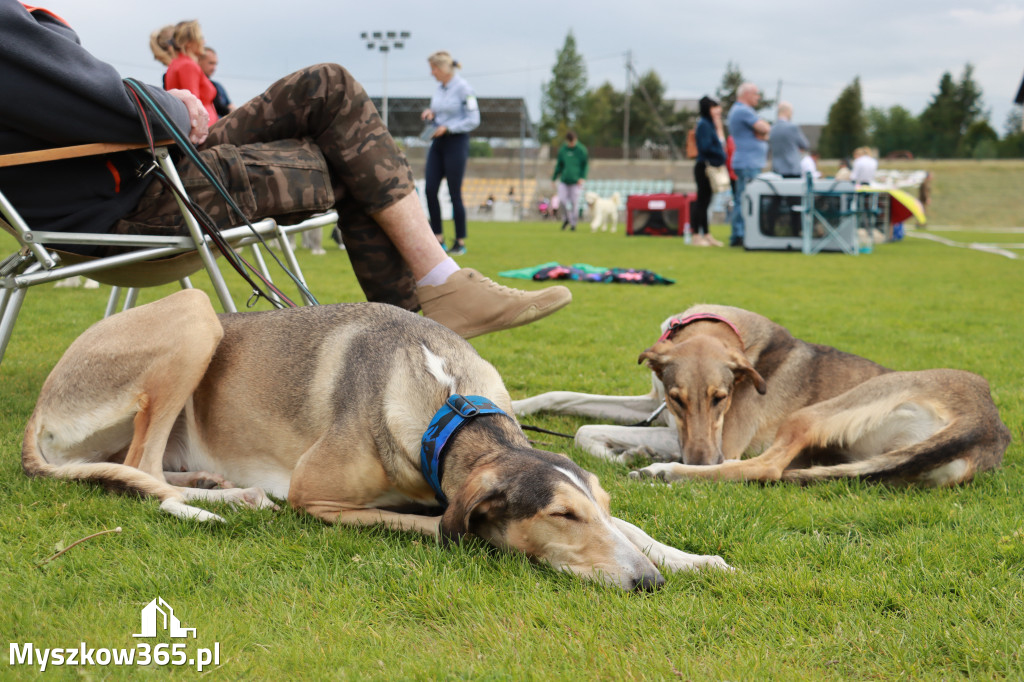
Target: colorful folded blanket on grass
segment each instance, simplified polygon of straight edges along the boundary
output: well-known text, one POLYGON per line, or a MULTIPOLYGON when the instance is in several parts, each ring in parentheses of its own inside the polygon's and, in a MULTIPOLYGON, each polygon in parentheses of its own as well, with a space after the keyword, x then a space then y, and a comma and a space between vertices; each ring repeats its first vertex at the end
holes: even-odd
POLYGON ((626 268, 605 268, 582 263, 569 266, 561 265, 555 261, 528 268, 499 272, 499 276, 508 278, 529 279, 536 281, 559 280, 569 280, 589 282, 650 284, 674 284, 675 280, 663 277, 649 270, 626 268))

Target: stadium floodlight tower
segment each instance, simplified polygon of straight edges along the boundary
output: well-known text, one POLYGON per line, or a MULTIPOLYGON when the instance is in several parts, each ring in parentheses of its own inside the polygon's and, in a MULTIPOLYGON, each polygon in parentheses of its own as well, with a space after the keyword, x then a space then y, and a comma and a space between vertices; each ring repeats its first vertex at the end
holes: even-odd
POLYGON ((383 72, 382 117, 387 128, 388 126, 388 96, 387 91, 388 71, 387 66, 389 53, 393 50, 404 48, 405 41, 411 37, 411 33, 407 31, 377 31, 373 32, 362 32, 361 37, 366 43, 367 49, 372 50, 377 49, 383 56, 383 72))

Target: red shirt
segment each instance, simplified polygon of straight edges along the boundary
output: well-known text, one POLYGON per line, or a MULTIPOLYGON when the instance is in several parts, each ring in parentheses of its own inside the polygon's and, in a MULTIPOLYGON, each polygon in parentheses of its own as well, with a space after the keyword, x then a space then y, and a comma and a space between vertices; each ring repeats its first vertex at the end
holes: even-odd
POLYGON ((731 181, 737 181, 738 177, 732 167, 732 160, 736 147, 734 139, 732 135, 728 135, 726 142, 726 165, 731 181))
POLYGON ((213 103, 217 93, 216 88, 203 72, 197 62, 187 55, 179 55, 171 62, 166 73, 164 86, 166 90, 177 89, 188 90, 201 100, 209 115, 209 123, 211 127, 218 118, 213 103))

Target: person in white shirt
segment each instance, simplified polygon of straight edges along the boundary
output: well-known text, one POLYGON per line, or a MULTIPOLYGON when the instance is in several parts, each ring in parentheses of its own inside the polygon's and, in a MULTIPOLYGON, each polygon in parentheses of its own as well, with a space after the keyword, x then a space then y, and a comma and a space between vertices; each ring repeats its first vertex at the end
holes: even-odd
POLYGON ((852 166, 850 179, 857 185, 868 185, 873 182, 878 168, 878 163, 871 148, 865 146, 856 149, 853 153, 854 160, 852 166))
POLYGON ((807 152, 801 160, 801 177, 806 178, 807 173, 811 174, 812 178, 817 178, 821 177, 821 173, 818 171, 816 162, 818 154, 814 152, 807 152))

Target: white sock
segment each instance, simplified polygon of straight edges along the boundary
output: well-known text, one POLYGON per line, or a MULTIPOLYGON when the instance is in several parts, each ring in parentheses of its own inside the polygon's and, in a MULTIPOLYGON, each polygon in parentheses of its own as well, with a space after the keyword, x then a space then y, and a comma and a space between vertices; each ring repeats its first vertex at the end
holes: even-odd
POLYGON ((448 257, 436 266, 426 275, 421 279, 416 282, 418 287, 429 286, 435 286, 443 284, 448 278, 452 274, 461 269, 459 265, 450 257, 448 257))

